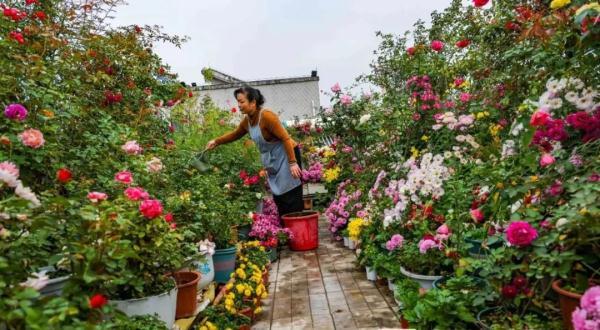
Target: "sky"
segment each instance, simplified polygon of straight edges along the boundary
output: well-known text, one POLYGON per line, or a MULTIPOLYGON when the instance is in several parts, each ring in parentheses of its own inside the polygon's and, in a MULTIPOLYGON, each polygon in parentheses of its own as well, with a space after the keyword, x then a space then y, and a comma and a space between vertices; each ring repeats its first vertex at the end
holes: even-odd
MULTIPOLYGON (((376 30, 386 33, 401 34, 410 29, 417 19, 428 21, 432 11, 446 8, 452 0, 425 0, 419 1, 397 0, 170 0, 129 0, 128 5, 117 8, 111 24, 115 26, 136 24, 141 25, 161 25, 165 33, 191 37, 180 49, 168 44, 155 44, 155 50, 180 78, 183 82, 203 84, 202 67, 210 67, 244 80, 253 80, 310 75, 312 70, 317 70, 320 78, 319 88, 326 91, 338 81, 342 87, 353 85, 357 76, 370 72, 370 65, 376 56, 372 52, 377 49, 380 40, 375 34, 376 30)), ((321 106, 329 105, 329 96, 321 95, 321 106)))

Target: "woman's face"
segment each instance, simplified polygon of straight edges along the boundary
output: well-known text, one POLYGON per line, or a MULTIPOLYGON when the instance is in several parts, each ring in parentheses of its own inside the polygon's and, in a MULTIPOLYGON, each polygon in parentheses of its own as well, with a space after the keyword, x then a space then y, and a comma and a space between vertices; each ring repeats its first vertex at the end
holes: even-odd
POLYGON ((256 110, 256 101, 248 102, 247 98, 245 93, 239 93, 236 98, 237 98, 238 106, 240 110, 243 114, 249 114, 256 110))

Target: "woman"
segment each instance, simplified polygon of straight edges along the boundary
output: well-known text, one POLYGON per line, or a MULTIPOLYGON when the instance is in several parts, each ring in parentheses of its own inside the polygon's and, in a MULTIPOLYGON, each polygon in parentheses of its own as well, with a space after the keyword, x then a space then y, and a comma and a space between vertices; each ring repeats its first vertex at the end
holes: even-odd
POLYGON ((303 211, 303 205, 301 175, 301 160, 299 147, 290 137, 286 130, 281 124, 277 115, 268 109, 262 109, 265 99, 258 89, 247 86, 234 90, 234 96, 237 100, 240 111, 246 115, 239 125, 235 130, 216 139, 209 141, 206 148, 213 149, 220 145, 236 141, 248 133, 259 149, 262 163, 266 171, 269 184, 280 215, 303 211))

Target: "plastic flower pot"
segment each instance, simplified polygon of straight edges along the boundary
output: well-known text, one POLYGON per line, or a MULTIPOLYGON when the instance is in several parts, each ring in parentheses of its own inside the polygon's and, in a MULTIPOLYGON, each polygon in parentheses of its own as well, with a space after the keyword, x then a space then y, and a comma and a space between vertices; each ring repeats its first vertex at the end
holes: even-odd
POLYGON ((197 285, 201 277, 200 273, 193 271, 182 271, 174 274, 175 279, 177 283, 177 290, 178 288, 177 296, 176 315, 176 319, 189 317, 194 315, 197 307, 197 285))
POLYGON ((268 248, 267 251, 268 256, 271 263, 275 262, 278 258, 278 252, 276 248, 268 248))
POLYGON ((393 293, 395 292, 395 288, 396 288, 395 284, 394 284, 392 279, 388 279, 388 289, 393 293))
MULTIPOLYGON (((443 276, 432 283, 434 289, 443 289, 445 282, 449 280, 451 277, 443 276)), ((482 278, 474 277, 470 277, 473 281, 477 288, 481 288, 481 289, 485 288, 487 284, 486 283, 482 278)))
POLYGON ((290 229, 292 236, 289 242, 290 249, 294 251, 303 251, 316 249, 318 246, 318 223, 319 213, 315 211, 307 211, 288 214, 282 216, 283 222, 285 227, 290 229))
POLYGON ((564 326, 565 326, 565 329, 573 329, 571 317, 573 312, 580 304, 580 300, 582 295, 572 292, 566 290, 561 287, 561 280, 557 280, 552 283, 552 288, 559 296, 559 303, 564 326))
POLYGON ((61 295, 64 288, 71 276, 72 275, 67 275, 61 277, 55 278, 48 280, 47 285, 44 287, 39 291, 42 297, 43 296, 59 296, 61 295))
POLYGON ((480 311, 477 315, 477 322, 480 328, 485 329, 490 329, 490 327, 486 322, 485 317, 498 311, 502 308, 498 306, 499 307, 492 307, 486 308, 480 311))
POLYGON ((235 246, 229 248, 223 249, 219 249, 215 250, 215 254, 213 255, 213 259, 215 271, 215 281, 219 283, 226 283, 230 278, 231 273, 233 273, 235 268, 235 261, 237 248, 235 246))
POLYGON ((345 247, 349 247, 349 237, 343 237, 343 243, 345 247))
POLYGON ((368 266, 366 266, 366 275, 368 280, 371 281, 376 281, 377 277, 377 274, 375 269, 368 266))
POLYGON ((356 249, 356 241, 351 238, 349 238, 348 243, 348 247, 349 249, 354 250, 356 249))
POLYGON ((157 314, 159 319, 165 322, 169 330, 175 322, 177 299, 177 285, 174 288, 167 292, 161 294, 138 299, 120 300, 111 300, 110 303, 115 305, 115 307, 129 316, 144 315, 152 315, 157 314))
POLYGON ((245 241, 249 239, 249 234, 251 230, 251 226, 250 224, 246 224, 237 227, 237 235, 239 240, 241 241, 245 241))
POLYGON ((306 197, 303 199, 304 205, 304 210, 312 210, 313 206, 313 201, 312 197, 306 197))
MULTIPOLYGON (((66 275, 60 277, 49 279, 45 287, 44 287, 39 291, 41 295, 45 297, 48 296, 61 296, 63 289, 68 281, 72 275, 66 275)), ((43 267, 38 270, 40 271, 52 272, 56 270, 52 265, 47 267, 43 267)))
POLYGON ((203 257, 204 261, 199 261, 195 263, 195 267, 197 271, 202 275, 198 283, 198 288, 201 290, 205 288, 214 280, 215 276, 215 272, 213 260, 213 256, 209 254, 205 254, 203 257))
POLYGON ((476 258, 480 258, 485 256, 489 253, 489 249, 495 249, 501 247, 503 243, 501 239, 491 244, 487 245, 488 249, 486 249, 482 246, 483 244, 483 240, 469 238, 465 238, 465 242, 471 244, 471 246, 468 250, 469 255, 476 258))
POLYGON ((433 282, 443 277, 441 276, 433 276, 417 274, 411 272, 407 270, 402 267, 400 267, 400 269, 401 273, 414 281, 418 283, 421 288, 429 290, 429 289, 433 288, 433 282))

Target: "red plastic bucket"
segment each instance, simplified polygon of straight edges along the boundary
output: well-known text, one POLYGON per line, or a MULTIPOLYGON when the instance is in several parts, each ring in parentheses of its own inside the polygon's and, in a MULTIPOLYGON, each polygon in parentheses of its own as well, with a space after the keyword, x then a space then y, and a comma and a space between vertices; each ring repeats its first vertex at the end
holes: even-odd
POLYGON ((315 211, 305 211, 303 212, 293 213, 282 216, 284 227, 289 228, 293 236, 292 237, 289 242, 290 249, 296 251, 303 251, 316 249, 318 246, 318 223, 319 213, 315 211))

